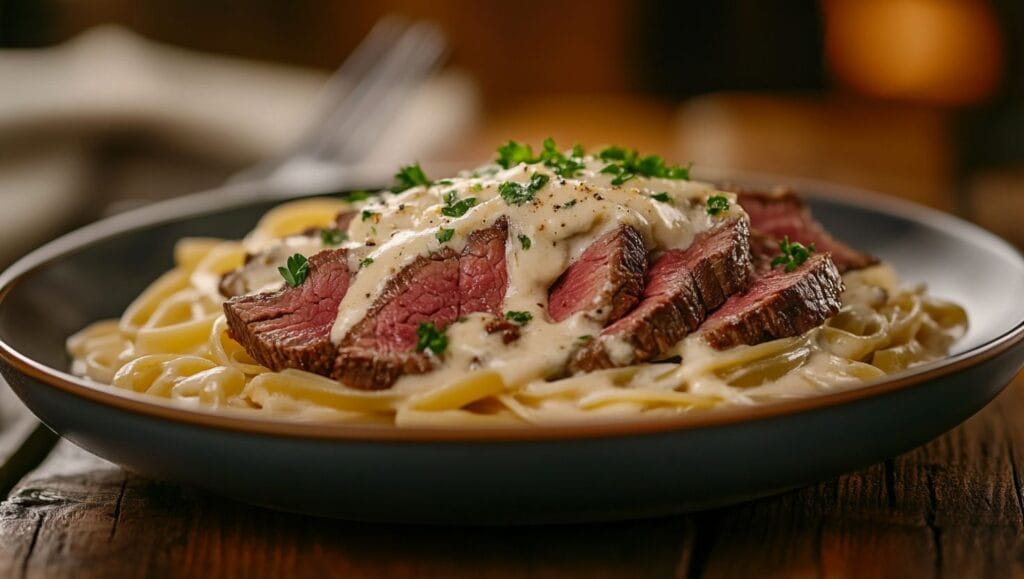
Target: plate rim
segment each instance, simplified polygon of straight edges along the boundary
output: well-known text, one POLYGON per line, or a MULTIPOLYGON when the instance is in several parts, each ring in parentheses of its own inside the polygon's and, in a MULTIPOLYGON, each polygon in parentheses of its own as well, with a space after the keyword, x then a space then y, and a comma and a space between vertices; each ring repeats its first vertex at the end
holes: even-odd
MULTIPOLYGON (((982 364, 1024 341, 1024 317, 1008 330, 964 352, 867 385, 808 397, 777 401, 761 405, 733 407, 662 417, 629 420, 615 419, 574 424, 452 427, 404 427, 299 421, 188 407, 80 378, 31 359, 0 338, 0 359, 15 371, 69 395, 143 417, 235 433, 326 441, 345 441, 407 443, 442 442, 533 442, 634 436, 715 428, 763 421, 834 407, 905 390, 982 364)), ((0 309, 15 285, 50 263, 112 237, 162 223, 185 219, 211 212, 266 201, 287 201, 287 197, 255 184, 245 183, 172 199, 95 222, 60 237, 25 255, 0 275, 0 309)), ((836 200, 842 203, 915 221, 941 230, 970 236, 975 242, 1016 262, 1024 272, 1024 255, 1006 241, 972 223, 934 209, 859 188, 808 179, 729 171, 721 173, 736 181, 786 183, 807 197, 836 200)))

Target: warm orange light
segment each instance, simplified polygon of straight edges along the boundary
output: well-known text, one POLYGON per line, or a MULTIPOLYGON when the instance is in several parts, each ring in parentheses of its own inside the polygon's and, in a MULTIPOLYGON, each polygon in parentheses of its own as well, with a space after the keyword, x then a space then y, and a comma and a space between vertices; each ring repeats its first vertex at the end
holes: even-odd
POLYGON ((998 85, 1002 73, 1003 47, 1001 32, 987 3, 974 0, 825 0, 826 32, 826 51, 829 68, 840 82, 860 92, 878 97, 945 105, 962 105, 978 102, 991 95, 998 85))

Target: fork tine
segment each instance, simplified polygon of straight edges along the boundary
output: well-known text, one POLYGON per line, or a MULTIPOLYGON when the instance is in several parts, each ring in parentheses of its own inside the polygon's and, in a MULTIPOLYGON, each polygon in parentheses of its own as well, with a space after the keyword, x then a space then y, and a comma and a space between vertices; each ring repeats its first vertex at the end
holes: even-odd
POLYGON ((394 50, 395 44, 409 31, 409 23, 404 19, 390 14, 378 21, 363 40, 343 63, 331 76, 325 84, 318 99, 317 110, 308 127, 293 149, 297 151, 320 139, 325 123, 333 116, 338 108, 351 94, 394 50))
POLYGON ((311 151, 316 157, 326 160, 352 162, 369 151, 370 147, 380 136, 380 127, 391 121, 393 112, 410 97, 415 87, 436 69, 445 51, 444 37, 436 26, 426 23, 418 23, 407 31, 370 76, 354 90, 351 95, 326 123, 321 132, 322 138, 311 151))
POLYGON ((424 80, 439 66, 447 52, 444 37, 437 25, 426 23, 418 23, 413 26, 407 52, 401 60, 395 54, 394 68, 390 68, 379 82, 370 85, 358 111, 326 133, 320 155, 330 155, 331 160, 353 162, 366 155, 384 135, 386 127, 393 122, 394 113, 411 97, 424 80))

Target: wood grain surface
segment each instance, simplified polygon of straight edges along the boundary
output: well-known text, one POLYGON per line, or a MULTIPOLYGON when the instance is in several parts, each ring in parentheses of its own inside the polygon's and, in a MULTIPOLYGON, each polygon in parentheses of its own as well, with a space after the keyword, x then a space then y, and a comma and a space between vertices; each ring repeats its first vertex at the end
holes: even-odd
POLYGON ((1019 378, 998 400, 953 432, 901 457, 800 490, 723 509, 686 516, 614 524, 492 529, 383 526, 298 516, 251 507, 199 491, 141 478, 62 441, 41 464, 23 477, 0 505, 0 577, 64 578, 153 577, 468 577, 711 577, 987 577, 1024 576, 1024 511, 1020 472, 1024 456, 1024 380, 1019 378))

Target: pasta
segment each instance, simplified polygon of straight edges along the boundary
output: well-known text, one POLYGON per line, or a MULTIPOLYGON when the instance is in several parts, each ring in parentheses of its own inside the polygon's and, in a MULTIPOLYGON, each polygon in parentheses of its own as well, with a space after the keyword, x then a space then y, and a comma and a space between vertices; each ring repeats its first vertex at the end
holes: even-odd
POLYGON ((943 356, 968 325, 962 308, 927 295, 922 286, 901 288, 891 267, 883 264, 845 274, 842 310, 826 323, 798 336, 715 352, 695 334, 677 344, 667 362, 608 369, 551 380, 485 368, 458 375, 403 381, 384 391, 357 390, 329 378, 295 369, 273 372, 257 363, 229 334, 216 286, 222 275, 242 264, 248 251, 310 227, 325 227, 346 204, 333 198, 290 202, 268 213, 244 242, 210 239, 182 239, 175 249, 176 267, 156 280, 127 308, 119 320, 97 321, 67 340, 74 374, 119 388, 209 408, 232 408, 293 419, 414 426, 536 424, 617 417, 670 415, 733 404, 750 404, 847 388, 943 356))

